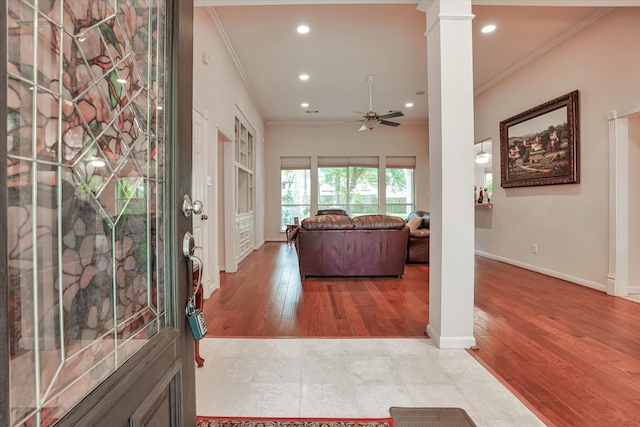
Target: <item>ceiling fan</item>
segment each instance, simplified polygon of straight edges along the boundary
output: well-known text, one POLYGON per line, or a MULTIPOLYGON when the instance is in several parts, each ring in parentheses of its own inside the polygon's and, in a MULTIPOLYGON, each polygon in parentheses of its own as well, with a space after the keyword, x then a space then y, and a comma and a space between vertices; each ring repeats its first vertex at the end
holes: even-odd
POLYGON ((401 111, 391 112, 387 114, 381 115, 373 111, 372 102, 372 83, 375 77, 375 76, 369 74, 366 78, 369 83, 370 107, 368 113, 356 111, 356 113, 364 115, 361 120, 350 121, 345 123, 363 122, 363 125, 359 129, 359 131, 372 130, 379 124, 395 127, 399 126, 401 123, 389 121, 386 119, 404 116, 401 111))

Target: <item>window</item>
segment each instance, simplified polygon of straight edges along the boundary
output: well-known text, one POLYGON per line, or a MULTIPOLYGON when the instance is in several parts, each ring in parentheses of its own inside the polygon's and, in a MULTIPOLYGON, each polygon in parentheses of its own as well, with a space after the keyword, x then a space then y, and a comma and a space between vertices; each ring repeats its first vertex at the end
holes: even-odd
POLYGON ((414 193, 414 169, 398 168, 386 168, 386 205, 387 215, 391 215, 406 218, 409 214, 415 210, 414 193))
POLYGON ((379 209, 378 174, 378 157, 318 157, 318 209, 339 208, 345 209, 350 216, 355 216, 378 213, 379 209))
POLYGON ((387 165, 385 174, 386 196, 386 214, 406 218, 409 214, 415 210, 415 181, 414 177, 415 163, 415 157, 387 157, 387 165))
POLYGON ((310 173, 310 157, 283 157, 281 160, 281 221, 280 228, 283 232, 288 224, 294 224, 294 218, 301 220, 310 216, 310 188, 311 184, 310 173))
POLYGON ((485 184, 484 184, 487 189, 487 193, 490 195, 494 194, 493 193, 493 175, 491 170, 485 170, 485 181, 484 179, 485 184))

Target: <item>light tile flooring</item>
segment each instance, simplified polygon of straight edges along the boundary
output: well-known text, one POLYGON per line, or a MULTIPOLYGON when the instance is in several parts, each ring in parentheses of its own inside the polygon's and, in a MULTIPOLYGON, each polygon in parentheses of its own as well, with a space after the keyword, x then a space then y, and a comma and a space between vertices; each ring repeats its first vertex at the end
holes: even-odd
POLYGON ((460 407, 465 409, 479 427, 518 426, 545 426, 542 422, 465 350, 440 350, 428 339, 258 339, 208 338, 200 342, 201 355, 206 359, 205 367, 196 369, 197 397, 197 413, 201 415, 271 417, 365 418, 388 417, 390 406, 411 407, 460 407))

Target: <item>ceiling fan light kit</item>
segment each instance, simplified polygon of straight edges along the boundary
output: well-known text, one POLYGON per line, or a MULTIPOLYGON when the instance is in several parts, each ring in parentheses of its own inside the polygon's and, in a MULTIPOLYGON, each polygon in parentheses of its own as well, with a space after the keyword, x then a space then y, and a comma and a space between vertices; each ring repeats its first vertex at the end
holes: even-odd
POLYGON ((484 152, 481 152, 476 155, 476 157, 475 162, 479 164, 483 164, 487 163, 490 159, 490 155, 489 154, 484 152))
POLYGON ((364 123, 358 130, 360 131, 373 130, 380 124, 395 127, 399 126, 401 123, 389 121, 386 119, 405 116, 401 111, 390 112, 389 114, 381 115, 373 111, 372 102, 372 83, 375 77, 374 75, 369 75, 365 78, 369 83, 369 98, 370 100, 369 111, 365 113, 358 112, 356 113, 363 114, 363 118, 360 120, 345 122, 343 123, 362 122, 364 123))
POLYGON ((488 162, 492 158, 491 154, 483 151, 483 145, 481 142, 481 148, 480 152, 477 153, 475 158, 475 162, 479 164, 484 164, 488 162))

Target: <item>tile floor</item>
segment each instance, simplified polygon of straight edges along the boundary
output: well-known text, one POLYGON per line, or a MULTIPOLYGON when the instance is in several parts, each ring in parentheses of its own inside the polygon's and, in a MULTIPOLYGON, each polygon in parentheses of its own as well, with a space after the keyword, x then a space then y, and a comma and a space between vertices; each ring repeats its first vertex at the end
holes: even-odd
POLYGON ((390 406, 421 407, 460 407, 465 409, 479 427, 517 426, 519 427, 545 425, 465 350, 440 350, 428 339, 286 339, 208 338, 201 341, 201 354, 206 360, 205 367, 196 369, 197 397, 197 413, 201 415, 287 417, 343 417, 356 418, 389 417, 390 406))

